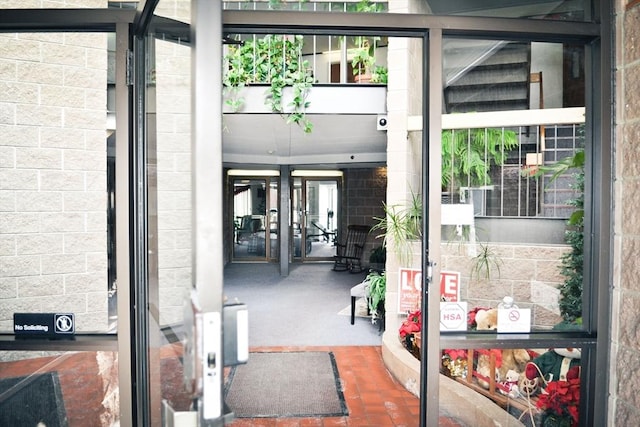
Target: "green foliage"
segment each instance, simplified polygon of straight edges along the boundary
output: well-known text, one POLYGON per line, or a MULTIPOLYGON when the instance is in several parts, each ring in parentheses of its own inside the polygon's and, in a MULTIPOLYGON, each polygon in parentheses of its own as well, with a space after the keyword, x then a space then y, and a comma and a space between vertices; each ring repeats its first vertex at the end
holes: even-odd
POLYGON ((491 280, 491 272, 495 269, 500 277, 500 268, 503 262, 497 253, 490 247, 488 243, 480 243, 478 244, 480 251, 472 260, 470 277, 472 280, 475 276, 478 279, 483 278, 487 280, 491 280))
MULTIPOLYGON (((549 184, 559 177, 567 174, 574 170, 578 171, 574 173, 575 183, 572 188, 577 191, 577 197, 568 203, 576 208, 567 222, 568 228, 565 234, 565 242, 572 247, 570 251, 562 256, 561 273, 565 278, 560 290, 559 308, 565 323, 571 325, 581 320, 582 316, 583 275, 584 251, 584 178, 585 150, 577 150, 575 154, 551 165, 539 167, 534 176, 550 174, 549 184)), ((583 132, 582 128, 579 133, 583 132)))
POLYGON ((373 70, 372 75, 371 82, 374 83, 379 83, 386 84, 388 81, 388 69, 385 67, 376 65, 373 70))
POLYGON ((303 36, 267 35, 261 38, 254 38, 237 45, 229 46, 229 52, 225 58, 228 65, 223 81, 225 88, 225 102, 234 111, 239 111, 245 101, 238 96, 242 88, 250 84, 259 83, 268 83, 269 87, 265 93, 265 102, 271 110, 285 117, 288 123, 294 123, 302 127, 305 133, 310 133, 314 127, 306 117, 306 110, 310 104, 307 98, 313 82, 308 61, 302 59, 303 36), (291 87, 293 91, 293 100, 285 107, 283 103, 283 95, 286 87, 291 87))
POLYGON ((569 227, 565 234, 565 240, 571 247, 571 251, 562 256, 561 274, 566 278, 560 289, 560 296, 559 307, 564 320, 569 322, 573 322, 582 316, 583 271, 584 253, 584 169, 581 169, 579 173, 575 174, 576 182, 575 188, 578 192, 578 196, 570 203, 577 208, 570 218, 568 222, 569 227))
MULTIPOLYGON (((346 12, 367 12, 371 13, 382 12, 384 8, 382 3, 375 3, 368 0, 362 0, 356 3, 346 3, 346 12)), ((340 5, 340 10, 343 7, 340 5)))
POLYGON ((382 83, 386 84, 388 79, 388 71, 387 67, 376 64, 375 50, 376 42, 380 40, 380 37, 368 37, 360 36, 355 38, 355 43, 357 48, 353 49, 353 55, 351 61, 354 76, 360 75, 362 76, 367 75, 371 76, 370 83, 382 83))
POLYGON ((377 222, 372 227, 371 232, 378 231, 382 232, 375 238, 383 238, 383 247, 387 247, 388 243, 391 242, 396 251, 400 263, 404 265, 408 264, 411 260, 412 254, 412 245, 411 241, 422 239, 422 200, 420 194, 412 192, 411 200, 406 206, 394 205, 388 205, 383 202, 383 208, 385 213, 385 217, 376 217, 372 218, 377 222))
POLYGON ((372 272, 367 275, 366 280, 369 285, 369 298, 368 302, 370 311, 372 313, 377 313, 378 306, 381 302, 385 300, 386 290, 386 276, 384 272, 380 273, 376 272, 372 272))
POLYGON ((506 161, 508 152, 518 146, 517 132, 508 130, 487 128, 485 129, 453 130, 443 130, 442 135, 442 155, 441 184, 443 189, 452 192, 456 191, 462 186, 474 187, 490 185, 491 181, 489 173, 492 165, 502 165, 506 161))

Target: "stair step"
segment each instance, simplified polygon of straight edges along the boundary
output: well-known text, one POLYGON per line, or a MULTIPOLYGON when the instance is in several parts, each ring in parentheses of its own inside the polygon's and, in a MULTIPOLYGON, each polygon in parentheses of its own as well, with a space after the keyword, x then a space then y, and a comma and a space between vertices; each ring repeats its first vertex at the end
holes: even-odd
POLYGON ((461 77, 448 87, 454 87, 485 84, 506 83, 520 83, 529 84, 529 75, 528 68, 521 68, 514 69, 485 69, 485 68, 474 70, 474 72, 461 77))
POLYGON ((474 102, 480 102, 484 101, 488 102, 493 101, 520 100, 528 100, 528 92, 526 87, 509 85, 510 86, 499 86, 487 86, 480 88, 465 88, 453 90, 446 90, 446 96, 447 102, 454 104, 456 103, 473 101, 474 102))
POLYGON ((450 113, 483 112, 509 110, 524 110, 529 109, 529 103, 522 100, 499 100, 501 101, 483 102, 467 102, 455 104, 451 104, 447 112, 450 113))

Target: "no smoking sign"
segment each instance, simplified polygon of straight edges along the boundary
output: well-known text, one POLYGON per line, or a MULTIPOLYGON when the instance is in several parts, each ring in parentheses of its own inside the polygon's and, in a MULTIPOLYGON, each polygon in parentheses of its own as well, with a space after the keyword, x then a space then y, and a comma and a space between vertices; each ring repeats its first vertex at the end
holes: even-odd
POLYGON ((497 332, 501 333, 504 332, 530 332, 531 326, 531 309, 523 309, 509 308, 507 309, 498 309, 497 332))

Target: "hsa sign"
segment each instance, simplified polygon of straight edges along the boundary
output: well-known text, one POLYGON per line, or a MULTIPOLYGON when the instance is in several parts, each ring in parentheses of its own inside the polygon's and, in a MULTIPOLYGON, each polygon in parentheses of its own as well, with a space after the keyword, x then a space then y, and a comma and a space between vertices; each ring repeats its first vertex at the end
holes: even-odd
MULTIPOLYGON (((421 302, 422 274, 421 269, 401 268, 399 271, 399 285, 398 290, 399 300, 398 313, 404 313, 416 310, 420 308, 421 302)), ((441 271, 440 276, 440 283, 441 301, 452 302, 459 301, 460 287, 460 272, 441 271)))

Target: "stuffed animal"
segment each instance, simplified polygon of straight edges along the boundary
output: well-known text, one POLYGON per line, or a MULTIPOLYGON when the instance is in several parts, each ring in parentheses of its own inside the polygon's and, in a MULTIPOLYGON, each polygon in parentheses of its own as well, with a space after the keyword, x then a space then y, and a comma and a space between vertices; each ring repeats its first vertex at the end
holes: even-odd
POLYGON ((475 321, 477 330, 493 330, 497 329, 498 309, 479 309, 475 314, 475 321))
POLYGON ((503 394, 507 395, 512 398, 517 398, 521 396, 518 385, 519 379, 521 374, 511 369, 507 371, 504 380, 499 382, 499 391, 503 394))
MULTIPOLYGON (((519 376, 524 370, 526 365, 530 360, 529 353, 524 349, 503 349, 501 350, 491 350, 491 352, 496 352, 496 367, 495 378, 497 382, 506 381, 508 371, 514 371, 519 376)), ((475 317, 476 326, 477 330, 493 330, 497 329, 497 325, 498 309, 481 309, 476 312, 475 317)), ((481 375, 488 378, 490 374, 490 352, 482 352, 478 357, 476 371, 481 375)), ((478 379, 479 384, 485 388, 489 388, 489 384, 486 380, 478 379)))
MULTIPOLYGON (((507 377, 514 378, 518 378, 525 370, 525 368, 530 359, 529 353, 524 349, 494 349, 492 350, 480 352, 477 360, 476 371, 483 377, 488 379, 491 373, 490 366, 490 362, 491 353, 494 353, 496 361, 495 366, 495 380, 499 383, 505 381, 509 381, 507 377), (508 375, 511 370, 516 374, 508 375)), ((483 387, 489 389, 489 384, 487 379, 479 378, 478 383, 483 387)))
POLYGON ((581 349, 567 348, 565 349, 551 349, 530 361, 525 368, 525 372, 526 380, 520 384, 522 389, 526 390, 529 394, 533 394, 539 391, 539 382, 542 381, 543 386, 550 381, 566 381, 580 377, 581 349))

